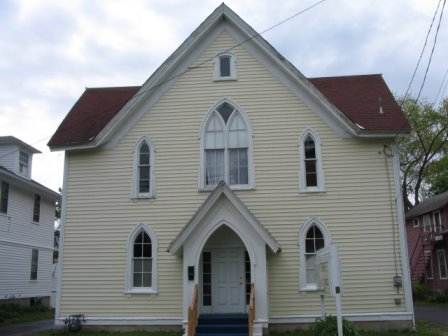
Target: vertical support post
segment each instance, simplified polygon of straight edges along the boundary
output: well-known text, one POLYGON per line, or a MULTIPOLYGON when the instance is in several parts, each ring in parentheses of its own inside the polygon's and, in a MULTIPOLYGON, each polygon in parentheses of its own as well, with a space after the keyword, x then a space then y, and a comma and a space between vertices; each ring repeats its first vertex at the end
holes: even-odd
POLYGON ((341 287, 337 286, 335 288, 336 296, 335 294, 336 300, 336 308, 337 322, 338 332, 338 336, 343 336, 342 317, 341 297, 341 293, 340 288, 341 287))

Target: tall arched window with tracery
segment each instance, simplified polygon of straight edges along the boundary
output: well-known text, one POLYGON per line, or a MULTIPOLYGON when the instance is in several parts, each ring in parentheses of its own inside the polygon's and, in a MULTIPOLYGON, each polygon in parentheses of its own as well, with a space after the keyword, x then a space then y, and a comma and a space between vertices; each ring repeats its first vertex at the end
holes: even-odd
POLYGON ((322 166, 321 147, 320 140, 317 134, 313 130, 309 129, 302 134, 299 144, 300 150, 300 192, 320 192, 324 191, 324 179, 322 166))
POLYGON ((134 163, 133 186, 133 198, 150 198, 154 197, 155 193, 154 163, 154 149, 152 143, 148 137, 142 137, 135 147, 134 154, 134 163))
POLYGON ((224 181, 233 188, 252 188, 254 184, 254 179, 252 165, 252 155, 251 126, 245 114, 234 104, 227 100, 224 100, 210 111, 203 125, 202 134, 201 165, 202 165, 201 174, 200 188, 205 189, 210 189, 216 186, 220 181, 224 181))
POLYGON ((128 239, 128 264, 126 286, 126 292, 130 294, 147 293, 155 293, 157 290, 157 238, 153 231, 145 224, 140 224, 133 230, 128 239))
POLYGON ((298 243, 300 252, 300 258, 299 281, 301 291, 314 291, 319 289, 317 268, 315 263, 316 259, 317 251, 331 244, 331 237, 325 225, 316 218, 311 218, 303 225, 299 233, 298 243))

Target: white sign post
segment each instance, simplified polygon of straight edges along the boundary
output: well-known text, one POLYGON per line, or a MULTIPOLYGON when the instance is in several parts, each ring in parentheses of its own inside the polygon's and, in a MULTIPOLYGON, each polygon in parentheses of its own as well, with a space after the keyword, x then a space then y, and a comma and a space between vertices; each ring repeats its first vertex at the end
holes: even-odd
POLYGON ((325 279, 323 279, 322 269, 321 264, 328 263, 328 286, 330 290, 330 294, 335 297, 336 301, 336 313, 338 332, 338 336, 343 336, 342 321, 342 309, 341 305, 342 285, 340 267, 340 263, 336 246, 333 244, 317 251, 315 264, 319 266, 319 274, 322 287, 325 287, 325 279))

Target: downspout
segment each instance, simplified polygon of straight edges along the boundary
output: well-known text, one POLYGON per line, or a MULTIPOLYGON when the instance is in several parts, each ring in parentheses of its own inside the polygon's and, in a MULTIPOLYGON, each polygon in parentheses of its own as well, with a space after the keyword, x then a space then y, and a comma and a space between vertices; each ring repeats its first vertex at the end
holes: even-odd
POLYGON ((410 275, 408 253, 407 238, 405 226, 403 201, 400 180, 400 164, 398 144, 392 143, 393 162, 395 186, 397 212, 400 237, 400 243, 402 259, 403 277, 403 285, 407 312, 412 313, 412 325, 414 331, 415 329, 415 321, 413 303, 411 280, 410 275))

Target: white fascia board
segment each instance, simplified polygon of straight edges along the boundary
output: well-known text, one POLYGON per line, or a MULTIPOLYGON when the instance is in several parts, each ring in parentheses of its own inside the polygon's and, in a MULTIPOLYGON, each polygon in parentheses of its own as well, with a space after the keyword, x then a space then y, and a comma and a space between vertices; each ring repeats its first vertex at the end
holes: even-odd
POLYGON ((327 123, 335 132, 344 137, 357 135, 360 129, 344 114, 325 98, 323 94, 313 86, 306 77, 281 55, 265 40, 244 22, 235 26, 227 25, 226 29, 237 41, 241 45, 245 48, 279 79, 284 85, 313 111, 327 123))
POLYGON ((33 180, 29 180, 23 177, 19 176, 14 173, 4 170, 0 170, 0 176, 4 176, 6 181, 20 188, 28 191, 35 192, 48 199, 56 201, 57 200, 61 200, 61 195, 50 189, 44 186, 33 180))
POLYGON ((221 183, 204 202, 195 214, 192 219, 184 228, 181 232, 171 243, 168 247, 167 251, 173 255, 179 254, 181 248, 197 226, 212 208, 223 194, 235 208, 247 221, 274 253, 278 253, 281 249, 279 244, 272 236, 247 208, 243 203, 230 189, 225 183, 221 183))
POLYGON ((142 86, 134 96, 125 105, 117 115, 100 131, 95 140, 95 146, 100 146, 109 141, 108 147, 114 147, 119 141, 161 97, 175 82, 183 73, 190 71, 189 67, 223 31, 223 27, 219 27, 221 15, 212 15, 193 32, 153 74, 142 86))

